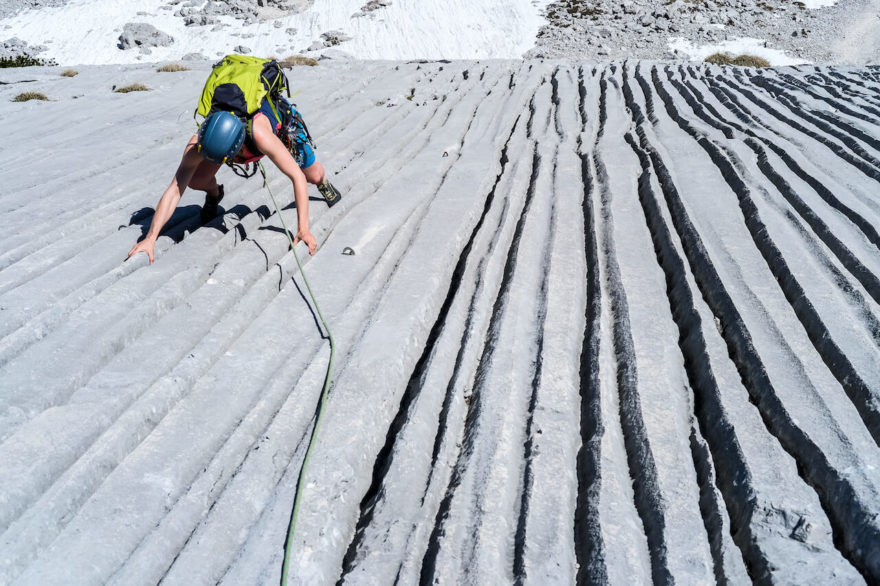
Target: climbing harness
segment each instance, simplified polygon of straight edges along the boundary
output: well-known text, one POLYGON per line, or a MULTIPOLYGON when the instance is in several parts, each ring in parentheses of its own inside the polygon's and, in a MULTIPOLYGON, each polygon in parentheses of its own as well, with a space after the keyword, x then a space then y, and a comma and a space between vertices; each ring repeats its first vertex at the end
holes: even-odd
POLYGON ((314 425, 309 440, 298 478, 296 491, 285 544, 281 580, 281 586, 287 586, 290 553, 298 512, 301 502, 306 471, 314 442, 320 426, 331 381, 332 366, 335 353, 335 342, 323 316, 304 272, 298 256, 294 247, 293 237, 282 216, 280 209, 268 182, 266 172, 262 162, 257 162, 258 166, 271 199, 289 242, 301 276, 311 299, 315 310, 326 333, 330 344, 330 357, 314 425))

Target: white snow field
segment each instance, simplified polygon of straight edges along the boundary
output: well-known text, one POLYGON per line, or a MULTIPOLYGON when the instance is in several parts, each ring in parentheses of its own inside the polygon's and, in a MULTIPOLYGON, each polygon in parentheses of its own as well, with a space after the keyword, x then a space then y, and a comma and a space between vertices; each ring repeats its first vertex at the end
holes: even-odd
MULTIPOLYGON (((325 62, 289 71, 296 98, 343 200, 328 209, 312 187, 311 222, 320 247, 313 258, 296 246, 337 345, 330 394, 307 472, 291 558, 291 584, 446 584, 855 584, 880 582, 880 68, 794 67, 762 70, 632 62, 609 64, 539 61, 325 62)), ((7 69, 0 73, 0 122, 4 131, 0 188, 0 584, 278 584, 293 497, 328 363, 329 349, 263 182, 220 171, 227 192, 222 216, 200 227, 201 192, 187 192, 157 246, 156 263, 125 254, 145 232, 194 126, 191 115, 208 69, 158 74, 152 65, 82 67, 75 78, 59 77, 60 68, 7 69), (52 101, 10 102, 25 90, 44 92, 52 101), (110 88, 134 82, 151 90, 118 95, 110 88)), ((289 226, 296 216, 289 183, 270 165, 270 182, 289 226)))
MULTIPOLYGON (((231 52, 230 48, 240 44, 257 55, 276 55, 280 57, 307 50, 324 32, 339 31, 352 38, 338 48, 363 59, 462 58, 518 58, 533 46, 538 30, 545 22, 541 14, 550 0, 393 0, 369 16, 355 16, 367 4, 365 0, 316 0, 301 12, 246 24, 230 16, 218 16, 218 25, 186 27, 182 18, 173 14, 181 7, 164 0, 71 0, 65 6, 27 10, 8 18, 0 17, 0 24, 8 36, 14 36, 32 45, 45 45, 45 51, 39 54, 41 58, 55 59, 62 64, 100 64, 179 59, 190 52, 200 53, 213 60, 231 52), (127 22, 146 23, 175 38, 169 47, 151 47, 148 55, 138 50, 118 50, 119 36, 127 22)), ((200 1, 180 6, 200 6, 200 1)))

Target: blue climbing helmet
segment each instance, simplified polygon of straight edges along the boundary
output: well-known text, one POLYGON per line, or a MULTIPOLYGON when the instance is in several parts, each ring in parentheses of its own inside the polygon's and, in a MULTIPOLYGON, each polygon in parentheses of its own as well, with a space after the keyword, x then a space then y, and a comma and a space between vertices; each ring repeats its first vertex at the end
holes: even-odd
POLYGON ((243 122, 231 112, 219 111, 210 114, 201 125, 198 132, 198 144, 197 149, 204 159, 214 164, 222 164, 233 158, 240 150, 244 142, 246 134, 246 128, 243 122))

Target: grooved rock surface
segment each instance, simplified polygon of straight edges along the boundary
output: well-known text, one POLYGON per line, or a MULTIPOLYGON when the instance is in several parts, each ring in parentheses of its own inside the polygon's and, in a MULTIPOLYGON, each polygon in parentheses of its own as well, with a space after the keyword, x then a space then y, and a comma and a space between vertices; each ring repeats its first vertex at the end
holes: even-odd
MULTIPOLYGON (((312 186, 311 226, 320 246, 312 258, 298 245, 303 269, 336 341, 331 390, 310 458, 291 554, 292 583, 612 583, 852 584, 880 582, 880 68, 809 67, 758 70, 629 62, 608 64, 535 60, 524 62, 329 62, 296 70, 297 99, 342 201, 328 210, 312 186)), ((188 120, 209 67, 195 62, 192 72, 156 73, 154 67, 88 67, 69 80, 46 68, 0 72, 0 119, 9 145, 0 179, 0 584, 277 584, 289 516, 330 354, 278 216, 258 178, 246 182, 223 169, 222 216, 199 226, 200 193, 187 192, 159 241, 153 266, 141 255, 123 263, 127 251, 145 233, 193 128, 188 120), (53 102, 12 104, 22 78, 53 102), (114 95, 107 88, 132 78, 156 90, 114 95)), ((297 222, 289 180, 266 165, 287 226, 297 222)))

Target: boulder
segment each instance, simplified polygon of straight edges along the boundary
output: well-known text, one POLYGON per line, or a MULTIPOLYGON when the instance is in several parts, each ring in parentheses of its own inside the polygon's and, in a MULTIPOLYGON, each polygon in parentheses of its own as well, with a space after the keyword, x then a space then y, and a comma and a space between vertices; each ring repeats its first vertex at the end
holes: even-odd
POLYGON ((369 2, 360 8, 360 10, 352 15, 352 18, 361 17, 369 15, 373 12, 377 10, 388 6, 391 4, 391 0, 370 0, 369 2))
POLYGON ((162 47, 171 45, 174 41, 173 37, 157 29, 152 25, 145 23, 130 23, 125 24, 117 46, 121 49, 125 50, 137 47, 143 49, 150 47, 162 47))
POLYGON ((323 45, 326 47, 330 47, 335 46, 352 39, 353 38, 342 31, 336 30, 321 33, 321 37, 324 41, 323 45))
POLYGON ((199 14, 192 14, 184 18, 185 26, 205 26, 215 24, 219 22, 216 18, 207 15, 203 13, 199 14))
POLYGON ((34 56, 39 53, 45 51, 46 47, 42 45, 31 46, 16 36, 0 43, 0 57, 7 58, 13 58, 21 56, 34 56))

